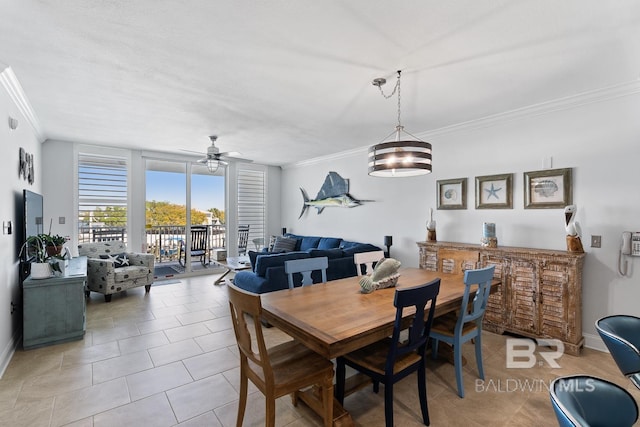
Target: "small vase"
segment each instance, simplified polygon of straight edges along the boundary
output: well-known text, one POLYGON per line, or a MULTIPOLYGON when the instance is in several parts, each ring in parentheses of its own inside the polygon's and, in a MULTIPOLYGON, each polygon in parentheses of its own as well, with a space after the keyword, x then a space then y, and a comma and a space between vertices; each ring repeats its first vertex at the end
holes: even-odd
POLYGON ((33 262, 35 263, 31 263, 31 277, 34 279, 38 279, 49 278, 51 275, 51 268, 49 263, 39 263, 33 262))

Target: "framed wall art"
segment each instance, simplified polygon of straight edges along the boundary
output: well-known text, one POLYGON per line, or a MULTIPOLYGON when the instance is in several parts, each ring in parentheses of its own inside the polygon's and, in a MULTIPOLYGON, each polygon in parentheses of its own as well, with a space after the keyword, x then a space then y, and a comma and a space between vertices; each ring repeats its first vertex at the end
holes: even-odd
POLYGON ((467 209, 467 191, 466 186, 467 182, 467 178, 457 178, 459 179, 437 180, 437 209, 467 209))
POLYGON ((480 176, 476 177, 475 199, 477 209, 513 209, 512 196, 512 181, 513 174, 501 174, 497 175, 480 176))
POLYGON ((524 175, 524 191, 525 195, 524 204, 524 209, 529 209, 540 208, 544 209, 553 208, 563 208, 572 203, 572 168, 559 169, 525 172, 524 175))

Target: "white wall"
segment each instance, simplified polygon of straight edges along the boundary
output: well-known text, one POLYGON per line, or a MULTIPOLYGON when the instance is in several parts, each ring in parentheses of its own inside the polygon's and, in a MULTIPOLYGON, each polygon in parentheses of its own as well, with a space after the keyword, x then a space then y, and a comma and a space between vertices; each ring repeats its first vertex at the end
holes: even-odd
POLYGON ((13 225, 13 231, 11 235, 0 233, 0 301, 0 378, 8 364, 15 349, 18 345, 22 327, 22 300, 18 272, 18 254, 23 238, 22 215, 23 189, 28 189, 41 194, 42 177, 41 172, 41 145, 27 119, 7 90, 7 84, 10 88, 14 84, 12 72, 0 65, 0 140, 3 156, 0 172, 0 201, 0 222, 11 221, 13 225), (35 180, 33 185, 18 177, 19 151, 21 147, 27 152, 34 155, 35 167, 35 180), (16 130, 11 130, 8 125, 9 116, 19 120, 19 124, 16 130), (11 314, 11 303, 15 303, 15 311, 11 314))
MULTIPOLYGON (((374 178, 367 175, 365 149, 284 168, 282 179, 282 225, 294 233, 331 236, 383 245, 383 235, 393 235, 392 256, 402 261, 404 266, 418 266, 418 250, 415 242, 425 240, 429 208, 434 207, 438 240, 471 243, 480 243, 483 222, 496 222, 498 245, 566 250, 563 209, 524 209, 523 172, 543 169, 543 160, 552 158, 552 168, 573 168, 573 201, 578 207, 577 218, 583 230, 583 244, 587 253, 583 275, 583 328, 587 346, 603 348, 593 325, 598 318, 608 314, 621 313, 640 315, 640 259, 630 259, 631 277, 621 277, 617 272, 617 258, 622 230, 640 230, 640 194, 637 183, 638 161, 640 157, 640 94, 631 95, 573 106, 567 110, 530 114, 503 120, 493 120, 442 133, 429 139, 433 146, 433 173, 427 176, 408 178, 374 178), (352 209, 327 208, 318 216, 313 208, 298 220, 302 205, 301 186, 314 198, 329 171, 335 171, 350 181, 350 192, 355 198, 374 200, 352 209), (513 210, 475 210, 475 176, 514 173, 513 210), (468 177, 468 210, 436 210, 436 180, 468 177), (591 234, 602 235, 602 249, 588 248, 591 234)), ((407 122, 408 131, 415 131, 407 122)))

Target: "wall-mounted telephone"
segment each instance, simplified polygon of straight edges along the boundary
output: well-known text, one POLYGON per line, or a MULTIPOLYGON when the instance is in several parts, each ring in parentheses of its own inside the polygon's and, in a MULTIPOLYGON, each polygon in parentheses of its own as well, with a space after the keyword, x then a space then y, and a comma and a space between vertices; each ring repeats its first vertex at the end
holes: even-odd
POLYGON ((618 264, 618 268, 621 275, 626 276, 627 274, 627 261, 625 258, 623 266, 621 266, 622 256, 640 256, 640 232, 630 232, 626 231, 622 233, 622 242, 619 254, 618 264))

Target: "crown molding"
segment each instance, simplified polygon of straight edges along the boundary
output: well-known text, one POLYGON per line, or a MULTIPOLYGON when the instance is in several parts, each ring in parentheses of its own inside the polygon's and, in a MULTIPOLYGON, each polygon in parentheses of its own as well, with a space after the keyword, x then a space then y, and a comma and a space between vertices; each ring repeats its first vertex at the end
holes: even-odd
MULTIPOLYGON (((507 122, 580 107, 595 103, 604 102, 609 100, 640 93, 640 79, 602 88, 544 102, 484 117, 463 122, 416 134, 420 139, 429 140, 437 136, 459 132, 480 129, 499 125, 507 122)), ((284 165, 281 169, 290 169, 302 167, 351 156, 357 153, 368 152, 368 146, 366 146, 333 154, 284 165)))
POLYGON ((14 103, 27 121, 31 127, 38 141, 43 143, 46 138, 43 132, 39 121, 22 87, 12 69, 10 66, 6 66, 0 73, 0 82, 7 92, 14 103))

